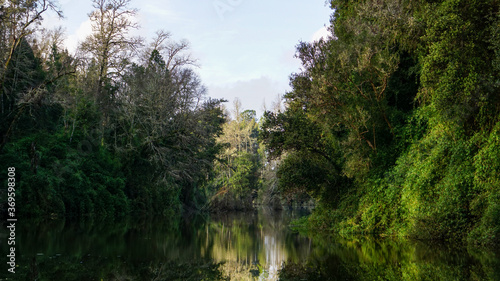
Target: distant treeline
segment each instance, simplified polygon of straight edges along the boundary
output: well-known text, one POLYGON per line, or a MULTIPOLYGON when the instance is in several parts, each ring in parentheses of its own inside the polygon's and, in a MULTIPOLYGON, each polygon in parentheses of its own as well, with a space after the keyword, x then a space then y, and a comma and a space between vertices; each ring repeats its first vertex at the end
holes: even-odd
POLYGON ((448 239, 483 244, 498 243, 500 238, 500 23, 499 2, 491 0, 473 1, 448 0, 434 1, 386 0, 344 1, 330 1, 333 11, 330 28, 330 37, 313 43, 299 43, 296 56, 302 61, 302 71, 291 76, 292 90, 285 95, 286 111, 265 114, 261 135, 271 157, 281 160, 277 173, 279 188, 289 193, 309 192, 322 204, 305 223, 310 229, 322 229, 343 234, 367 233, 441 240, 448 239))

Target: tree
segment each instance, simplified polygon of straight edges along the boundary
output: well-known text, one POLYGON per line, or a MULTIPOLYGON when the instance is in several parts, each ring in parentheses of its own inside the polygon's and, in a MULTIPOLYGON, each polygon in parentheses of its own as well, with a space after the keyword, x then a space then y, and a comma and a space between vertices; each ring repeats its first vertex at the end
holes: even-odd
POLYGON ((217 143, 224 148, 220 152, 217 160, 215 164, 215 176, 211 183, 211 191, 214 195, 211 204, 212 210, 223 210, 244 209, 251 208, 253 198, 250 195, 253 191, 254 197, 260 186, 260 176, 261 160, 259 152, 258 133, 258 125, 256 121, 256 113, 252 110, 241 111, 241 102, 236 98, 233 103, 233 110, 232 114, 234 119, 228 120, 223 126, 223 132, 217 139, 217 143))
POLYGON ((0 61, 1 65, 0 70, 0 119, 1 123, 0 130, 0 153, 9 139, 18 120, 26 108, 44 99, 45 93, 44 86, 52 81, 44 80, 43 73, 40 63, 34 55, 30 45, 27 40, 36 30, 36 26, 41 22, 42 16, 46 11, 51 10, 55 11, 60 17, 63 14, 57 8, 54 1, 44 0, 38 1, 9 1, 1 3, 0 18, 0 61))
MULTIPOLYGON (((118 119, 117 140, 116 148, 125 159, 130 175, 130 183, 140 178, 152 183, 160 190, 179 192, 183 204, 196 207, 196 201, 203 200, 202 198, 195 199, 200 193, 197 189, 203 185, 212 169, 213 161, 220 148, 215 142, 215 138, 220 134, 224 118, 219 106, 224 101, 205 99, 205 88, 193 70, 189 68, 191 61, 179 59, 171 54, 169 46, 177 46, 175 42, 168 41, 168 33, 159 32, 158 36, 146 50, 150 51, 149 56, 143 55, 141 64, 131 64, 123 76, 123 83, 117 103, 116 115, 118 119), (136 168, 139 164, 146 169, 138 171, 136 168), (167 62, 163 57, 169 57, 167 62)), ((132 197, 138 197, 133 194, 144 194, 141 184, 130 186, 129 191, 132 197)), ((185 54, 177 53, 181 58, 185 54)))
POLYGON ((279 184, 286 189, 310 191, 325 206, 310 223, 330 217, 329 227, 346 232, 372 232, 429 239, 467 239, 476 243, 495 243, 498 239, 498 194, 498 176, 492 173, 498 165, 499 96, 498 91, 498 1, 407 1, 391 0, 343 1, 331 0, 333 13, 330 39, 312 43, 299 43, 296 54, 302 61, 303 71, 291 77, 292 91, 285 96, 287 107, 283 113, 265 113, 262 135, 269 157, 283 157, 278 169, 279 184))
POLYGON ((55 1, 45 0, 27 0, 23 1, 2 1, 0 13, 0 38, 2 39, 0 45, 0 59, 2 66, 0 73, 0 89, 1 101, 3 104, 4 95, 8 94, 4 84, 9 66, 13 60, 15 51, 26 37, 32 34, 36 31, 36 27, 42 20, 42 15, 49 10, 55 11, 58 16, 62 17, 62 13, 56 6, 55 1))
POLYGON ((190 66, 198 66, 195 59, 192 58, 190 53, 187 53, 190 48, 189 42, 182 40, 178 42, 170 40, 171 34, 162 30, 156 31, 156 36, 149 46, 143 50, 142 61, 150 61, 152 52, 155 51, 162 55, 162 60, 164 60, 164 64, 165 68, 173 74, 176 74, 178 70, 190 66))
POLYGON ((295 109, 291 103, 289 108, 284 113, 268 112, 264 114, 260 137, 267 150, 269 160, 280 159, 277 171, 278 187, 285 195, 289 197, 306 193, 311 195, 318 200, 331 203, 337 203, 341 195, 340 191, 349 189, 349 183, 341 173, 343 161, 334 139, 325 137, 324 132, 319 124, 310 120, 302 110, 295 109))
POLYGON ((427 106, 428 112, 432 114, 431 122, 445 126, 448 132, 462 132, 456 128, 464 128, 466 133, 470 135, 479 129, 492 129, 497 118, 493 113, 498 111, 500 107, 500 99, 497 93, 498 85, 491 77, 498 76, 498 70, 490 66, 490 62, 495 61, 495 48, 491 46, 495 23, 492 13, 495 9, 492 1, 479 1, 472 3, 465 1, 452 2, 446 1, 440 4, 429 4, 422 12, 433 13, 433 17, 425 17, 427 26, 421 43, 422 87, 417 98, 423 105, 427 106))
POLYGON ((92 29, 93 33, 81 44, 80 49, 86 56, 87 61, 87 65, 95 69, 96 81, 94 87, 95 94, 94 100, 107 115, 110 105, 115 95, 111 89, 116 81, 112 79, 117 79, 131 63, 130 59, 137 49, 142 43, 142 39, 137 37, 133 37, 129 35, 130 30, 138 28, 138 24, 133 21, 133 17, 137 14, 137 9, 129 9, 130 0, 93 0, 93 7, 96 9, 88 15, 92 23, 92 29))

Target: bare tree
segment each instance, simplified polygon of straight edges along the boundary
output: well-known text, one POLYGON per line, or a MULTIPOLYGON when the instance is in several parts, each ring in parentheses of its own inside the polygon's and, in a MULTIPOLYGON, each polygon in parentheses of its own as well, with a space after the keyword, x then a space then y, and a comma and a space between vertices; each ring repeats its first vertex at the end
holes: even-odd
POLYGON ((41 29, 35 38, 31 38, 30 44, 34 52, 36 57, 41 58, 42 62, 47 63, 53 54, 53 49, 56 48, 56 50, 64 50, 65 29, 61 26, 60 26, 54 29, 41 29))
POLYGON ((171 40, 171 33, 161 30, 156 32, 156 36, 154 40, 150 43, 148 47, 144 49, 143 56, 143 61, 148 61, 151 57, 152 52, 155 50, 160 54, 165 61, 166 68, 173 74, 177 74, 180 69, 185 67, 192 66, 198 67, 196 59, 192 58, 191 54, 188 52, 190 48, 189 42, 182 40, 178 42, 171 40))
POLYGON ((122 73, 127 66, 131 63, 130 59, 140 46, 142 46, 142 38, 138 37, 133 37, 128 33, 133 29, 137 29, 139 26, 133 19, 138 10, 129 8, 130 0, 93 0, 93 6, 95 10, 89 14, 92 24, 92 29, 93 33, 81 44, 80 49, 87 57, 86 57, 96 69, 97 73, 97 81, 95 97, 97 102, 102 106, 107 106, 112 97, 104 89, 106 85, 110 83, 122 73))

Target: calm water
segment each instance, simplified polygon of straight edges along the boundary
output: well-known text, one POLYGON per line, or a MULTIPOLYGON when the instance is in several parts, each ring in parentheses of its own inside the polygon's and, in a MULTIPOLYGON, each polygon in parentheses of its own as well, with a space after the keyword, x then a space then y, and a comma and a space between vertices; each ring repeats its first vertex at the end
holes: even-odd
POLYGON ((16 253, 18 266, 15 274, 8 273, 5 259, 7 251, 7 233, 4 225, 1 232, 2 270, 0 280, 220 280, 229 277, 234 280, 500 280, 500 263, 496 252, 473 250, 415 242, 399 242, 361 237, 350 239, 328 238, 315 235, 308 237, 293 233, 288 227, 292 219, 298 218, 308 212, 298 210, 277 212, 262 209, 253 213, 243 213, 218 216, 195 216, 165 220, 129 220, 116 223, 83 222, 76 224, 62 221, 46 223, 24 222, 20 221, 16 230, 16 253))

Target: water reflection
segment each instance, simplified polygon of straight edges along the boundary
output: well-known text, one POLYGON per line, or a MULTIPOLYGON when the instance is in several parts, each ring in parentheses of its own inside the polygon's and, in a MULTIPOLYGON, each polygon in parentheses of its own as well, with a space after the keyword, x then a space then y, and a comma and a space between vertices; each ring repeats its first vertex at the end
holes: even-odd
POLYGON ((216 217, 207 225, 207 237, 203 238, 210 244, 210 251, 206 251, 207 256, 217 262, 225 262, 223 269, 235 280, 278 280, 278 273, 285 261, 293 261, 298 262, 309 255, 311 239, 291 232, 288 227, 292 219, 298 218, 307 211, 281 212, 275 212, 266 209, 262 209, 255 213, 243 215, 239 214, 229 214, 216 217))
MULTIPOLYGON (((20 221, 16 234, 16 259, 18 266, 15 275, 9 274, 5 265, 0 271, 0 280, 230 280, 303 280, 500 280, 500 263, 495 251, 474 250, 412 241, 379 240, 367 237, 357 237, 349 239, 329 238, 317 236, 307 237, 291 232, 288 227, 290 221, 305 214, 299 211, 273 212, 264 208, 256 212, 210 216, 203 215, 172 218, 168 220, 132 219, 125 221, 109 223, 99 223, 92 221, 73 223, 62 221, 39 223, 28 221, 20 221)), ((1 263, 6 265, 6 227, 0 229, 1 241, 1 263)))

